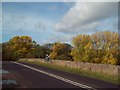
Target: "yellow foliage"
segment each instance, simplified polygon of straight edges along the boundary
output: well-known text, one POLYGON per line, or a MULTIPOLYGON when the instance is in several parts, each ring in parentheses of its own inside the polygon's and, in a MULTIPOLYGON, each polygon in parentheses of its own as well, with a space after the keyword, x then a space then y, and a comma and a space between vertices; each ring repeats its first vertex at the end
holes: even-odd
POLYGON ((52 59, 56 59, 57 57, 57 53, 53 52, 50 54, 50 58, 52 59))
POLYGON ((77 36, 73 38, 72 43, 73 41, 74 48, 71 53, 72 57, 73 55, 74 60, 78 61, 89 62, 101 63, 112 64, 118 64, 118 59, 117 59, 119 54, 118 51, 118 33, 116 32, 104 31, 106 32, 98 32, 91 35, 87 35, 83 34, 77 35, 77 36))

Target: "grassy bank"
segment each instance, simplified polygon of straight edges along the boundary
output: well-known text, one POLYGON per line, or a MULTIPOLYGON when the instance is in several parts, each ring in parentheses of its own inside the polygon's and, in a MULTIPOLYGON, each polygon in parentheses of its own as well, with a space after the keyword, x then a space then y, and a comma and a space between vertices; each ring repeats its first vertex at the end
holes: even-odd
POLYGON ((34 64, 46 67, 58 70, 67 72, 76 74, 88 77, 97 79, 102 80, 104 81, 113 83, 118 84, 118 76, 110 76, 105 74, 93 72, 86 71, 76 68, 72 68, 68 67, 55 64, 43 62, 37 61, 32 61, 24 60, 20 60, 17 62, 22 62, 27 63, 34 64))

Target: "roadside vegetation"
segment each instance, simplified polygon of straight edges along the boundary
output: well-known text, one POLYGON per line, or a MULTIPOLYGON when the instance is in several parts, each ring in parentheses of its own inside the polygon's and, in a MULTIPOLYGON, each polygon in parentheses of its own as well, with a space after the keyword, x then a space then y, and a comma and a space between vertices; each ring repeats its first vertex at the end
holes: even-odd
POLYGON ((42 45, 38 44, 34 41, 33 41, 31 37, 27 36, 16 36, 11 39, 7 42, 2 43, 2 56, 3 60, 17 60, 20 58, 45 58, 46 54, 49 54, 51 59, 64 60, 76 61, 94 63, 99 63, 108 64, 119 65, 120 63, 120 57, 118 45, 118 33, 116 32, 104 31, 106 32, 98 32, 90 35, 84 34, 80 34, 76 36, 72 39, 72 42, 73 46, 70 45, 66 43, 56 42, 54 43, 50 43, 42 45))
POLYGON ((45 67, 47 67, 53 69, 62 71, 75 74, 87 77, 92 78, 98 79, 99 80, 103 80, 104 81, 113 83, 118 84, 118 78, 119 80, 118 76, 114 76, 108 75, 101 73, 99 73, 87 71, 80 69, 76 68, 72 68, 65 66, 63 66, 55 64, 45 62, 35 61, 30 61, 26 59, 27 60, 18 60, 18 62, 21 62, 26 63, 39 65, 45 67))
POLYGON ((17 60, 21 58, 43 58, 43 60, 46 56, 46 54, 49 54, 51 58, 52 59, 67 60, 73 60, 71 55, 70 54, 72 47, 72 46, 66 43, 54 42, 56 43, 50 43, 42 45, 38 44, 34 41, 33 41, 31 37, 27 36, 16 36, 14 37, 7 42, 3 43, 2 44, 2 56, 3 60, 11 61, 12 60, 17 60))
POLYGON ((120 64, 120 55, 118 51, 119 47, 118 49, 118 33, 116 32, 111 32, 107 31, 105 32, 98 32, 94 34, 90 35, 83 34, 77 35, 77 36, 73 38, 72 42, 73 42, 74 47, 71 53, 71 56, 72 54, 74 60, 77 61, 85 62, 96 63, 110 64, 114 64, 115 65, 120 64))
MULTIPOLYGON (((21 58, 38 58, 43 59, 47 56, 45 55, 49 53, 50 59, 55 60, 65 60, 81 62, 97 63, 98 64, 100 63, 105 64, 120 65, 120 56, 119 52, 120 52, 118 45, 119 41, 118 33, 116 32, 104 31, 106 32, 99 32, 92 34, 89 35, 85 34, 80 34, 74 37, 73 36, 72 43, 73 46, 70 45, 70 44, 58 42, 53 43, 49 43, 42 45, 41 45, 34 41, 32 39, 30 36, 16 36, 12 38, 7 42, 5 42, 1 44, 0 45, 2 45, 2 60, 6 61, 10 61, 12 60, 16 61, 20 59, 21 58)), ((64 66, 54 65, 49 63, 45 63, 34 61, 35 62, 23 61, 29 63, 36 64, 47 67, 51 68, 68 72, 73 73, 79 74, 85 76, 91 77, 103 80, 108 81, 115 83, 118 83, 118 76, 110 76, 99 73, 90 72, 81 70, 79 69, 66 67, 64 66)))

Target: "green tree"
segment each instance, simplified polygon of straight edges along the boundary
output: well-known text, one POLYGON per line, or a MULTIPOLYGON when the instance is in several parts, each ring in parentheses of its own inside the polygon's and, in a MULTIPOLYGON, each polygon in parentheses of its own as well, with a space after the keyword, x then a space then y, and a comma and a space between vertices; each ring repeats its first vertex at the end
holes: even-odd
POLYGON ((37 45, 35 48, 34 53, 33 51, 35 58, 45 58, 46 54, 50 53, 52 51, 48 48, 43 46, 37 45))

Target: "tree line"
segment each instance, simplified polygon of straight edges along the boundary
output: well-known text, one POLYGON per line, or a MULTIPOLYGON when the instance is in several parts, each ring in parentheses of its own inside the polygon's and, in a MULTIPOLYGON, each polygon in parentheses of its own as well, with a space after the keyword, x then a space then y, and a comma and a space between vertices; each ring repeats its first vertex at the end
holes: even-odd
POLYGON ((117 32, 113 32, 107 31, 105 32, 98 32, 94 34, 90 35, 82 34, 78 35, 75 37, 74 37, 72 41, 74 45, 74 47, 71 53, 71 54, 73 57, 75 61, 89 62, 94 63, 99 63, 112 64, 116 64, 114 65, 120 64, 120 56, 119 51, 118 40, 119 42, 118 34, 117 32))
POLYGON ((43 45, 38 44, 34 41, 33 41, 31 37, 27 36, 16 36, 9 40, 8 42, 2 43, 2 60, 17 60, 20 58, 45 58, 46 54, 49 54, 51 59, 63 60, 78 61, 84 62, 97 63, 112 64, 116 65, 120 64, 119 57, 120 59, 118 44, 119 39, 118 37, 118 33, 116 32, 104 31, 106 32, 98 32, 90 35, 84 34, 80 34, 74 37, 73 36, 72 42, 73 46, 70 45, 70 44, 58 42, 45 44, 43 45))
POLYGON ((33 41, 31 37, 27 36, 16 36, 14 37, 7 42, 3 43, 2 44, 2 59, 5 60, 18 60, 20 58, 43 58, 43 60, 46 56, 46 54, 49 54, 52 60, 53 59, 61 59, 70 60, 71 58, 70 51, 72 46, 66 43, 54 42, 56 43, 50 43, 42 45, 38 44, 34 41, 33 41))

